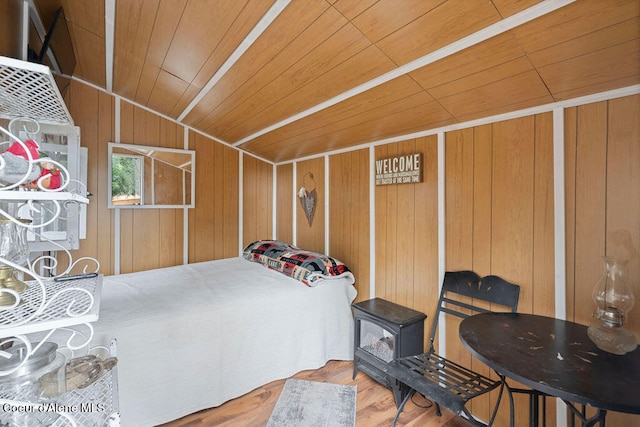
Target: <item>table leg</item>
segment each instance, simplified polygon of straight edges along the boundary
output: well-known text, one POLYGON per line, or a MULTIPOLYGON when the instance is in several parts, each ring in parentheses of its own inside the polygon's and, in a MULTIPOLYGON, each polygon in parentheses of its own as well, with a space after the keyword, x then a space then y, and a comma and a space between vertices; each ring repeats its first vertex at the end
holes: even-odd
POLYGON ((547 395, 544 393, 529 389, 511 389, 513 393, 527 394, 529 397, 529 427, 536 427, 540 425, 540 419, 542 419, 542 425, 546 427, 546 399, 547 395), (540 400, 542 397, 542 413, 540 410, 540 400))
POLYGON ((605 419, 607 411, 603 409, 597 409, 597 413, 593 417, 587 418, 585 405, 582 405, 580 410, 577 409, 572 402, 567 401, 563 399, 563 400, 571 412, 571 417, 570 419, 572 427, 575 425, 575 416, 581 421, 583 427, 591 427, 597 425, 601 427, 605 427, 605 419))
POLYGON ((530 425, 533 426, 538 426, 539 424, 539 405, 538 398, 537 394, 531 392, 530 397, 530 425))
POLYGON ((510 408, 510 427, 514 427, 514 402, 512 394, 512 390, 509 386, 506 381, 506 377, 500 373, 496 372, 499 377, 501 381, 498 397, 488 424, 490 426, 492 425, 496 417, 505 387, 509 396, 510 408))
POLYGON ((607 411, 606 410, 598 409, 598 410, 597 414, 593 417, 589 419, 584 423, 584 427, 588 427, 593 426, 597 423, 600 427, 605 427, 605 419, 607 411))
POLYGON ((400 414, 403 410, 405 405, 410 398, 415 392, 416 391, 412 389, 412 390, 408 392, 404 399, 402 401, 393 420, 392 425, 392 427, 395 427, 400 414))

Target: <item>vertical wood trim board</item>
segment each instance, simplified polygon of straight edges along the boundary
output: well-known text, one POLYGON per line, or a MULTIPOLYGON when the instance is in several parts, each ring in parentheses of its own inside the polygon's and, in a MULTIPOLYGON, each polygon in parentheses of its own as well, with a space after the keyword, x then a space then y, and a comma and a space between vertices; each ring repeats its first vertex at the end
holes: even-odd
POLYGON ((294 245, 298 245, 297 220, 297 196, 298 192, 297 167, 297 162, 293 162, 292 167, 292 193, 293 195, 291 199, 291 215, 292 223, 291 221, 292 233, 292 241, 294 245))
MULTIPOLYGON (((186 265, 189 261, 189 208, 183 208, 183 219, 184 217, 183 226, 183 251, 182 264, 186 265)), ((183 127, 183 148, 187 151, 189 148, 189 131, 187 127, 183 127)), ((196 160, 196 166, 197 164, 197 158, 196 160)))
POLYGON ((217 147, 221 149, 222 153, 217 162, 218 167, 222 166, 224 171, 222 181, 221 188, 214 203, 222 206, 222 213, 219 219, 223 226, 220 238, 222 245, 222 250, 220 254, 216 259, 238 256, 238 247, 241 246, 240 233, 239 229, 241 225, 239 217, 241 210, 242 197, 239 192, 243 190, 243 184, 240 183, 240 161, 241 153, 234 149, 207 138, 209 144, 213 144, 217 147), (231 189, 238 189, 235 191, 229 189, 231 189))
MULTIPOLYGON (((368 151, 369 163, 369 228, 369 239, 370 243, 369 250, 369 262, 370 266, 369 271, 370 276, 369 285, 370 289, 369 294, 370 299, 375 298, 376 294, 376 261, 375 263, 376 245, 375 235, 376 227, 376 214, 375 169, 375 151, 374 147, 369 147, 368 151)), ((367 298, 363 297, 363 301, 367 298)))
MULTIPOLYGON (((438 155, 438 284, 437 293, 440 294, 444 278, 446 262, 446 229, 445 225, 446 211, 446 176, 445 133, 441 131, 437 133, 438 155)), ((438 350, 439 354, 446 355, 446 335, 439 340, 438 350)), ((425 343, 427 343, 430 335, 430 327, 425 329, 425 343)), ((443 327, 446 328, 446 320, 441 318, 443 327)))
POLYGON ((241 253, 242 249, 242 242, 244 242, 244 187, 245 183, 244 178, 244 153, 238 153, 238 192, 242 197, 237 198, 240 205, 240 209, 238 209, 238 225, 239 223, 238 232, 238 253, 241 253))
POLYGON ((330 199, 331 192, 329 168, 330 168, 330 156, 326 155, 324 158, 324 186, 325 190, 324 195, 324 219, 325 217, 324 228, 325 231, 324 236, 324 248, 323 253, 331 255, 330 245, 329 241, 329 237, 330 223, 331 223, 329 214, 331 206, 330 199))
MULTIPOLYGON (((114 230, 113 234, 114 238, 114 263, 113 274, 120 274, 121 269, 120 264, 120 259, 121 247, 120 243, 121 227, 120 208, 115 208, 114 213, 115 218, 114 225, 114 230)), ((115 142, 119 142, 121 140, 120 123, 121 98, 117 96, 115 98, 115 114, 114 118, 115 122, 115 142)), ((109 163, 107 158, 107 169, 109 163)), ((109 173, 108 169, 106 173, 109 173)), ((107 187, 109 184, 107 181, 107 187)))
POLYGON ((239 200, 238 222, 239 226, 238 235, 238 240, 239 246, 238 250, 239 254, 242 249, 245 237, 245 216, 244 214, 246 205, 245 198, 245 190, 252 188, 251 183, 246 183, 245 170, 245 157, 244 153, 239 153, 239 157, 238 166, 239 170, 238 177, 239 181, 238 190, 240 195, 239 200))
POLYGON ((562 319, 566 319, 567 313, 566 307, 567 303, 567 291, 566 284, 567 280, 566 255, 566 245, 565 238, 566 234, 565 219, 566 214, 565 167, 565 157, 564 153, 565 147, 564 109, 559 108, 553 111, 553 140, 554 152, 553 156, 554 178, 554 235, 555 267, 554 282, 555 280, 554 317, 562 319))
POLYGON ((277 240, 278 228, 276 211, 277 213, 278 190, 279 184, 278 186, 277 171, 277 167, 273 166, 272 169, 273 195, 272 193, 272 234, 271 238, 277 240))

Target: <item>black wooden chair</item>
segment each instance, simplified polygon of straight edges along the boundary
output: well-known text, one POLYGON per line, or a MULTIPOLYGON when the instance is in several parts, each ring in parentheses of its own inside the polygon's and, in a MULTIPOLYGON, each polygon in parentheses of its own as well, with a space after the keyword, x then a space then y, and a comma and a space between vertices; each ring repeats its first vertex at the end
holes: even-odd
POLYGON ((490 418, 488 425, 493 424, 505 385, 504 378, 497 380, 484 376, 436 354, 434 340, 441 313, 464 318, 474 314, 492 311, 499 311, 496 306, 502 306, 502 311, 507 308, 516 313, 519 297, 520 287, 495 276, 480 277, 472 271, 460 271, 458 272, 446 272, 430 334, 429 351, 423 354, 396 359, 388 365, 388 374, 396 380, 393 393, 399 393, 403 383, 413 390, 408 393, 400 405, 392 425, 394 426, 408 399, 417 391, 436 405, 437 415, 441 416, 440 405, 441 405, 466 418, 475 425, 487 425, 472 416, 466 407, 466 403, 471 399, 489 392, 499 387, 499 396, 490 418), (455 294, 473 298, 473 302, 467 303, 452 298, 455 294), (479 301, 491 302, 491 310, 473 304, 479 301))

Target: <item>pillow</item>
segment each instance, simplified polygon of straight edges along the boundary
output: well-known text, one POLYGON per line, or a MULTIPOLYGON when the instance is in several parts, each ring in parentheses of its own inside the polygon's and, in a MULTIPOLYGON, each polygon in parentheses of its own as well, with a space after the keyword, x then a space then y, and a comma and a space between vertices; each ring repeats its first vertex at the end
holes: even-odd
POLYGON ((351 284, 355 283, 355 279, 346 265, 337 259, 311 251, 305 251, 287 243, 271 240, 262 240, 250 244, 243 250, 243 257, 249 261, 258 262, 269 268, 289 276, 309 286, 315 286, 325 280, 344 278, 351 284))
POLYGON ((287 243, 273 240, 259 240, 246 246, 243 251, 243 257, 250 261, 262 263, 263 265, 267 264, 268 259, 275 259, 285 251, 295 249, 295 247, 287 243))
POLYGON ((259 263, 268 268, 283 272, 284 264, 278 260, 283 253, 296 249, 295 247, 287 243, 274 240, 260 240, 251 243, 244 248, 243 253, 244 258, 250 261, 259 263))

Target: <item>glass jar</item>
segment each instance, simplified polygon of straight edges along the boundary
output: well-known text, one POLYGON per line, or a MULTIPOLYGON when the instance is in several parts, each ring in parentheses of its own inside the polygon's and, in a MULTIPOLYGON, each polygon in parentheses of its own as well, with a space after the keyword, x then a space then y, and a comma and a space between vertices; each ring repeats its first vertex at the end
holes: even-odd
POLYGON ((57 352, 57 344, 49 342, 34 343, 32 348, 38 349, 30 354, 25 344, 16 344, 4 351, 8 354, 8 358, 0 358, 0 397, 9 401, 0 412, 0 425, 17 426, 43 426, 50 425, 60 416, 54 411, 47 410, 41 407, 66 391, 66 359, 61 353, 57 352))
POLYGON ((22 224, 18 224, 6 218, 0 218, 0 257, 19 265, 26 265, 28 259, 29 253, 27 237, 27 227, 31 220, 21 219, 16 220, 22 224))
POLYGON ((35 343, 32 348, 38 348, 30 356, 25 344, 14 345, 4 351, 10 356, 6 358, 0 358, 0 388, 4 391, 12 389, 29 400, 55 397, 66 391, 65 382, 65 357, 57 351, 57 344, 51 342, 35 343))
POLYGON ((626 316, 629 311, 634 306, 634 296, 626 282, 625 274, 627 262, 629 261, 612 257, 603 257, 604 270, 602 275, 594 288, 592 296, 597 307, 596 317, 611 326, 616 327, 622 326, 626 321, 626 316))
POLYGON ((621 355, 625 354, 636 349, 637 341, 634 333, 622 328, 627 319, 627 314, 634 304, 634 296, 626 282, 625 271, 628 261, 606 256, 602 258, 604 263, 604 272, 594 288, 592 296, 597 308, 594 316, 597 320, 589 326, 587 332, 589 337, 601 350, 611 353, 621 355))
MULTIPOLYGON (((15 269, 11 266, 2 262, 3 259, 22 266, 27 265, 29 254, 27 235, 27 227, 31 220, 19 219, 17 223, 6 218, 0 218, 0 288, 10 289, 18 293, 23 292, 27 289, 27 285, 23 282, 24 278, 23 272, 15 269)), ((10 306, 16 303, 16 296, 7 292, 0 292, 0 306, 10 306)))

